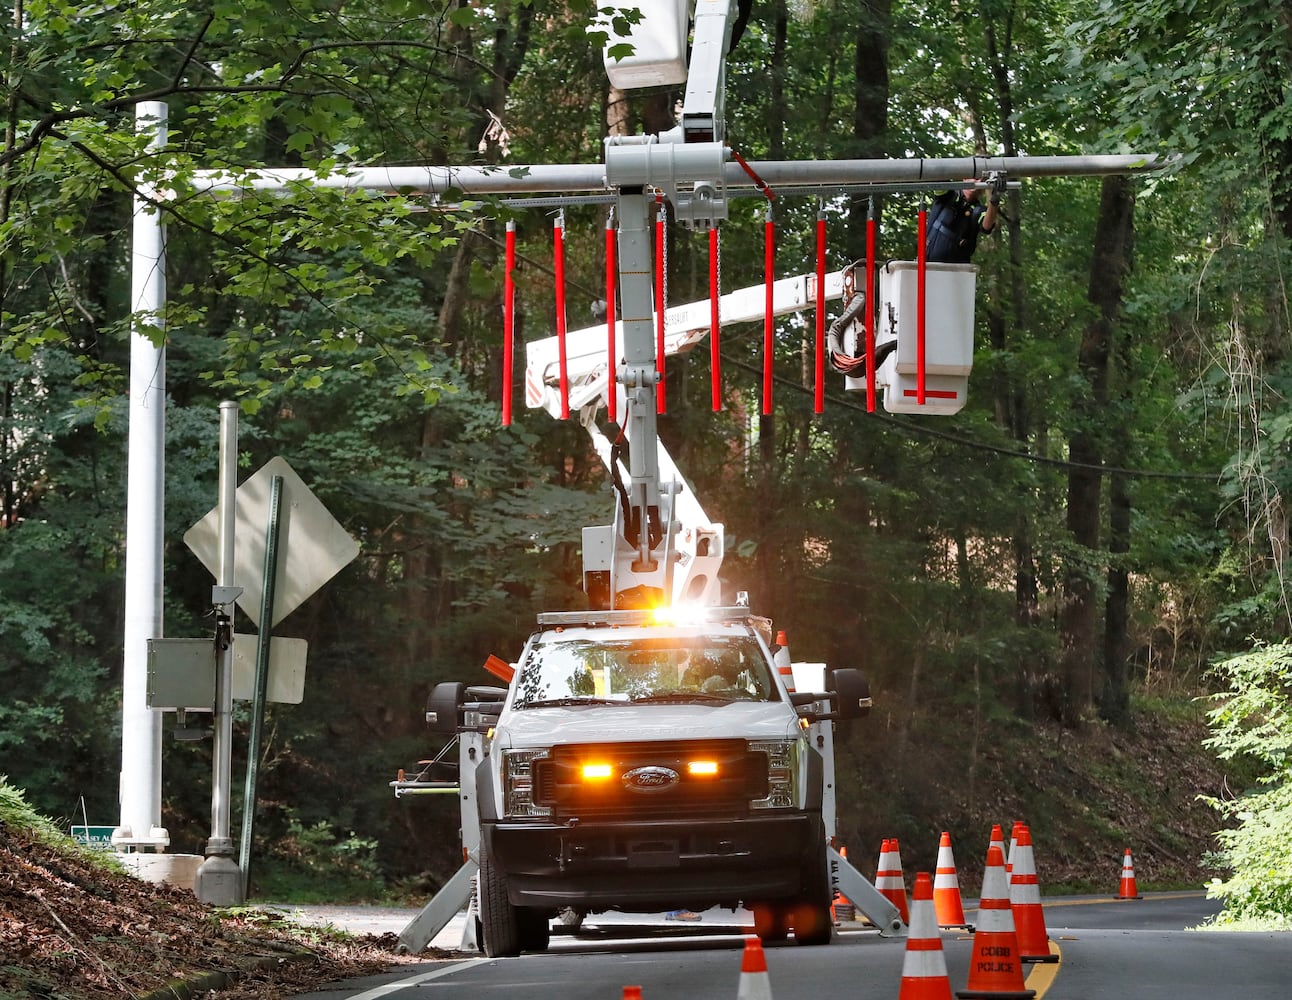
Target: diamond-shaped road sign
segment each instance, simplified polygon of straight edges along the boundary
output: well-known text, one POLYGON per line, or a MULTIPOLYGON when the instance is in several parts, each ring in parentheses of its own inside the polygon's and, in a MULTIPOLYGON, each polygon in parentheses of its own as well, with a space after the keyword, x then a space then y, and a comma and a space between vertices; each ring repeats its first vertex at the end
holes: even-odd
MULTIPOLYGON (((279 514, 278 562, 272 623, 276 625, 358 555, 359 546, 282 457, 274 457, 236 490, 235 553, 235 585, 244 589, 236 603, 258 624, 264 584, 264 563, 273 476, 283 477, 279 514)), ((219 571, 218 507, 209 512, 183 536, 185 542, 217 580, 219 571)))

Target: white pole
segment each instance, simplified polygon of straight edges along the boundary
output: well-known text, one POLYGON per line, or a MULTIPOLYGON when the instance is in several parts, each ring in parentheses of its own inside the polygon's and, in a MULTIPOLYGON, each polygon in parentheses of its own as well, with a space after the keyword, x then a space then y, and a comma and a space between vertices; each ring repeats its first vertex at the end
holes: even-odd
MULTIPOLYGON (((155 333, 165 301, 165 231, 159 211, 146 199, 151 190, 146 185, 134 199, 132 243, 132 309, 136 317, 131 342, 128 410, 129 415, 122 720, 122 767, 120 777, 120 825, 112 837, 117 845, 165 847, 169 842, 168 832, 161 827, 161 712, 147 708, 147 642, 162 635, 162 563, 163 559, 165 399, 165 350, 146 334, 155 333)), ((140 102, 136 109, 136 131, 151 134, 149 150, 160 151, 167 140, 167 105, 159 102, 140 102)))

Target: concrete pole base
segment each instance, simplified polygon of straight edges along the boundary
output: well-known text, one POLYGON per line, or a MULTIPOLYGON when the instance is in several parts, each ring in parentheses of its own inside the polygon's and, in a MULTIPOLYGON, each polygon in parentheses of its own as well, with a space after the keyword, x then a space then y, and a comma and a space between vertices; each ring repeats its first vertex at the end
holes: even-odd
POLYGON ((242 871, 229 853, 209 853, 198 869, 194 881, 194 893, 201 902, 218 907, 238 906, 245 902, 242 871))

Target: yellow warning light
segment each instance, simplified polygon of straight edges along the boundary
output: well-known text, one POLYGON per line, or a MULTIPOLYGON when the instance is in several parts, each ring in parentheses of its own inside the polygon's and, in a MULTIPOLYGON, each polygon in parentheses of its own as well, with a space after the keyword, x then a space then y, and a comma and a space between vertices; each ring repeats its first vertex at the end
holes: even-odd
POLYGON ((710 760, 693 760, 688 763, 688 773, 693 776, 700 777, 709 777, 716 776, 719 771, 718 762, 710 760))
POLYGON ((607 763, 587 763, 582 766, 582 778, 586 781, 604 780, 610 778, 612 773, 611 765, 607 763))

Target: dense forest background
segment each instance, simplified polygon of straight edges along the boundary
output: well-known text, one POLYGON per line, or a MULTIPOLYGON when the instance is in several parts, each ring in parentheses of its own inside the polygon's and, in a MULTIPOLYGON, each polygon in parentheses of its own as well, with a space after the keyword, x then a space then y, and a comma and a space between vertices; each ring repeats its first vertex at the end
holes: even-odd
MULTIPOLYGON (((164 316, 136 317, 167 347, 166 635, 208 635, 211 579, 181 537, 216 501, 218 401, 240 400, 242 477, 281 454, 362 544, 360 557, 277 629, 310 642, 305 702, 271 709, 261 777, 260 841, 283 866, 329 865, 369 882, 447 878, 458 861, 457 811, 443 799, 395 802, 386 782, 430 751, 421 708, 434 682, 479 679, 487 655, 516 656, 538 610, 579 607, 579 525, 605 522, 613 501, 581 427, 527 409, 501 427, 502 231, 508 217, 519 227, 517 346, 555 331, 550 211, 320 191, 216 200, 189 191, 191 170, 266 165, 599 163, 605 134, 668 128, 678 92, 620 94, 607 87, 589 0, 386 0, 382 3, 152 0, 94 11, 54 0, 15 0, 3 27, 5 131, 0 184, 0 768, 42 812, 74 822, 115 823, 119 764, 131 192, 165 179, 170 298, 164 316), (169 146, 155 155, 133 128, 138 99, 169 103, 169 146)), ((1286 285, 1292 218, 1292 3, 1101 0, 873 2, 757 0, 728 65, 728 142, 748 160, 1130 152, 1178 155, 1163 175, 1033 180, 1005 196, 1003 225, 979 250, 976 356, 969 407, 948 420, 874 415, 832 379, 824 414, 813 414, 809 328, 789 317, 777 326, 774 412, 761 416, 761 323, 723 332, 724 408, 710 411, 707 350, 670 365, 661 435, 711 516, 728 527, 725 581, 788 632, 795 657, 865 668, 881 708, 846 737, 840 826, 877 843, 881 821, 910 830, 925 783, 902 776, 922 739, 953 733, 973 796, 975 767, 1007 733, 1134 731, 1151 701, 1204 691, 1212 661, 1288 634, 1289 314, 1286 285)), ((200 853, 208 830, 211 744, 166 741, 163 786, 172 848, 200 853)), ((604 205, 566 209, 570 325, 591 325, 602 292, 604 205)), ((761 281, 763 203, 744 199, 723 228, 723 291, 761 281)), ((778 199, 778 274, 812 271, 816 199, 778 199)), ((705 236, 670 227, 668 301, 708 297, 705 236)), ((831 269, 863 257, 866 195, 827 201, 831 269)), ((919 194, 879 197, 881 259, 913 257, 919 194)))

